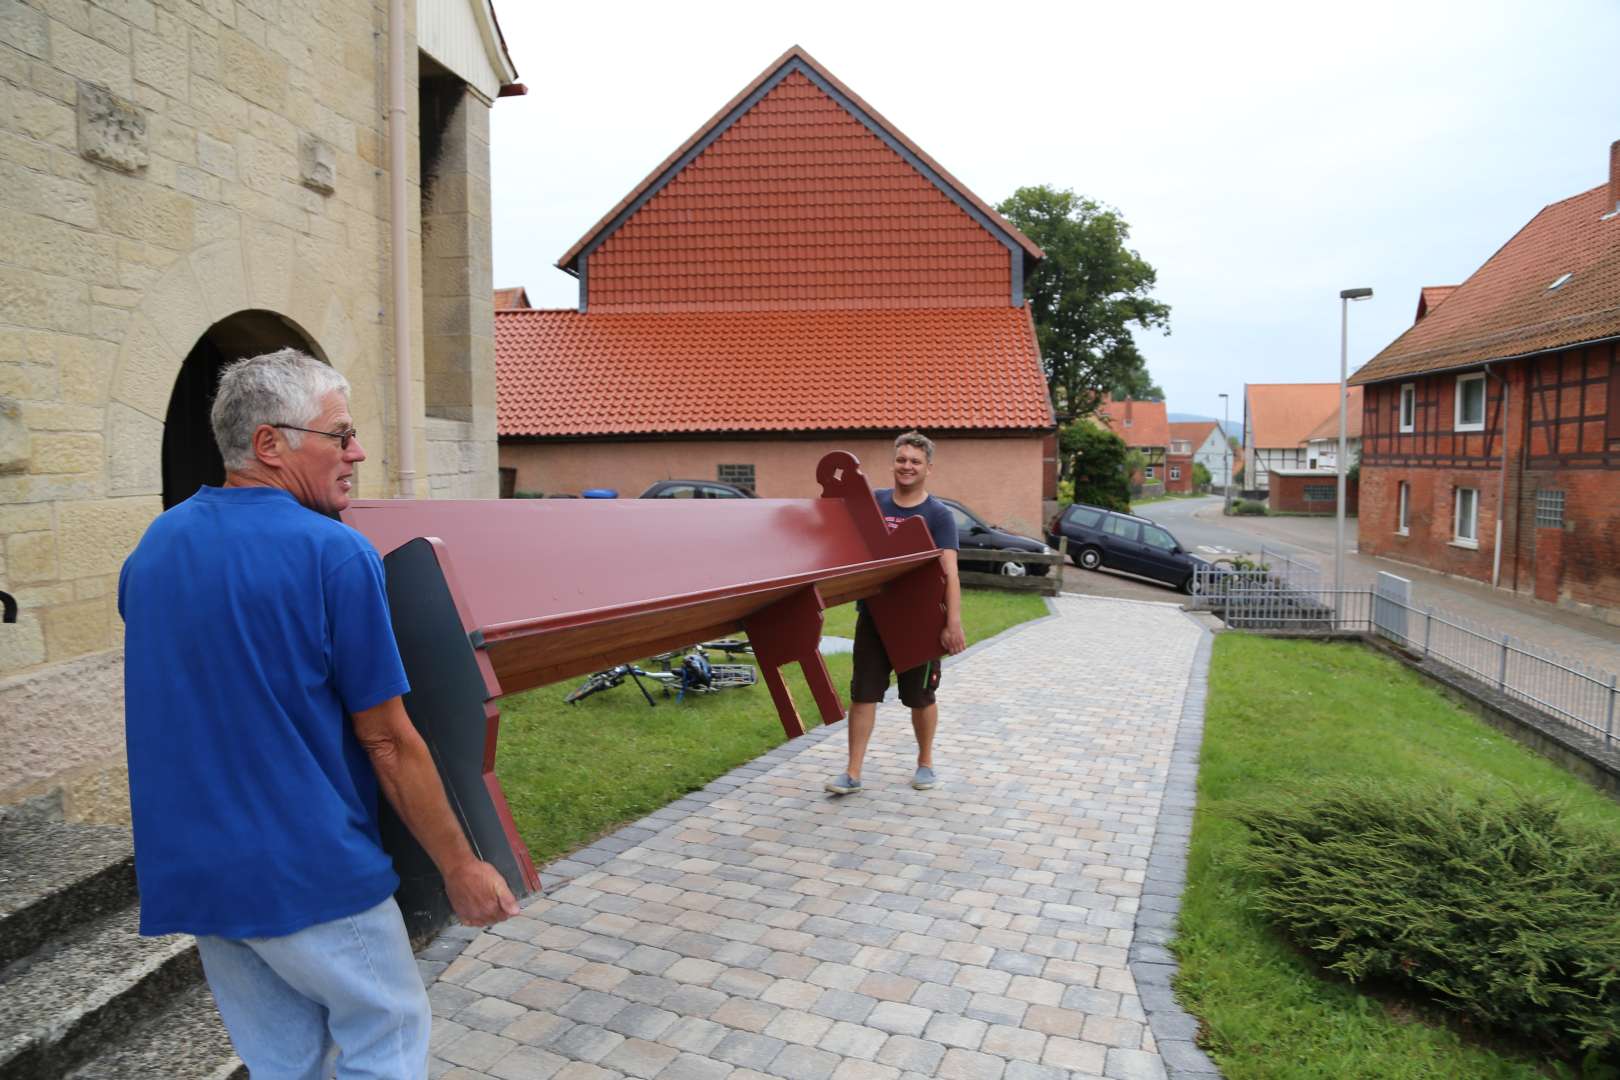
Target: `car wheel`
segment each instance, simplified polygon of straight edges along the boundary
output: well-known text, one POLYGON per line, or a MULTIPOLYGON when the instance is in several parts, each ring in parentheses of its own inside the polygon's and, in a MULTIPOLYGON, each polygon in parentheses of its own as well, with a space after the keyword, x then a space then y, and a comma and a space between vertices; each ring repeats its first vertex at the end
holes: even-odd
POLYGON ((1027 572, 1024 564, 1016 561, 1005 561, 1000 564, 1000 572, 1003 576, 1014 577, 1020 577, 1025 576, 1027 572))
POLYGON ((1186 578, 1179 584, 1180 591, 1187 595, 1195 595, 1197 591, 1196 586, 1196 574, 1188 574, 1186 578))
POLYGON ((1102 554, 1099 548, 1089 547, 1082 548, 1075 558, 1076 565, 1088 570, 1095 570, 1100 567, 1102 560, 1102 554))

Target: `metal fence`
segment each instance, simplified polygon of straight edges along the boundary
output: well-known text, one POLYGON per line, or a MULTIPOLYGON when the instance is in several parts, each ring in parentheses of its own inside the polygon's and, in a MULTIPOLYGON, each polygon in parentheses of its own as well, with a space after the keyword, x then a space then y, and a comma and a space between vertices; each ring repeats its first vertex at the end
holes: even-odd
POLYGON ((1383 573, 1376 587, 1327 588, 1274 562, 1270 567, 1235 571, 1208 566, 1195 571, 1193 607, 1217 613, 1232 628, 1266 632, 1309 631, 1375 634, 1424 659, 1438 661, 1603 742, 1606 748, 1615 747, 1617 715, 1620 710, 1620 680, 1614 675, 1437 608, 1413 604, 1406 580, 1383 573))

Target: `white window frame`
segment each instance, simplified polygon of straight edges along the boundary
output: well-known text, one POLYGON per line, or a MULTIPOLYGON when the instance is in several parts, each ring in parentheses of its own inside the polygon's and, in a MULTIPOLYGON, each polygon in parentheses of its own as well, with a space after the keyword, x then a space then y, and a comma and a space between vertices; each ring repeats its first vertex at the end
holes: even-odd
POLYGON ((1409 536, 1409 520, 1410 486, 1407 481, 1399 481, 1398 486, 1398 510, 1396 535, 1409 536))
POLYGON ((1180 466, 1170 466, 1170 480, 1181 480, 1181 470, 1180 466))
POLYGON ((1416 390, 1415 383, 1407 383, 1400 386, 1398 410, 1398 429, 1400 433, 1411 433, 1415 431, 1416 406, 1416 390))
POLYGON ((1149 464, 1144 466, 1144 478, 1149 480, 1156 479, 1156 466, 1149 464))
POLYGON ((1487 397, 1484 373, 1457 375, 1454 405, 1454 430, 1458 432, 1479 432, 1484 430, 1487 410, 1487 397), (1463 418, 1464 384, 1478 381, 1481 387, 1480 396, 1480 419, 1476 422, 1465 422, 1463 418))
POLYGON ((1456 546, 1473 549, 1478 549, 1478 525, 1479 493, 1478 489, 1462 487, 1454 488, 1454 536, 1452 543, 1456 546), (1464 535, 1463 527, 1465 523, 1464 506, 1466 502, 1469 510, 1466 519, 1468 535, 1464 535))

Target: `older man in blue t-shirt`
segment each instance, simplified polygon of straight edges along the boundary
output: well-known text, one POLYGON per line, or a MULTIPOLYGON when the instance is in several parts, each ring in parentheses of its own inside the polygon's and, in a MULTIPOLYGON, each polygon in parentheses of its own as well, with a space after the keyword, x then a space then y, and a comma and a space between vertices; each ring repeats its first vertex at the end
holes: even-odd
POLYGON ((348 505, 355 465, 366 457, 350 417, 344 376, 306 354, 287 349, 228 365, 221 377, 210 420, 227 472, 223 488, 205 487, 155 520, 123 567, 117 603, 126 624, 126 731, 142 934, 195 933, 207 978, 234 1045, 254 1077, 320 1078, 334 1046, 338 1077, 424 1077, 431 1015, 394 894, 399 881, 377 835, 379 788, 443 874, 451 902, 464 923, 486 926, 518 911, 500 872, 476 858, 449 807, 438 773, 401 703, 408 686, 393 637, 380 558, 367 540, 332 517, 348 505))
MULTIPOLYGON (((959 542, 955 518, 947 507, 929 494, 925 485, 931 473, 935 446, 929 438, 913 430, 896 437, 893 461, 894 487, 873 492, 890 529, 907 517, 923 517, 935 545, 942 550, 941 565, 946 577, 946 623, 939 642, 944 651, 954 655, 965 649, 957 560, 959 542)), ((887 692, 893 666, 864 602, 858 606, 848 727, 848 759, 846 771, 824 785, 826 791, 842 796, 861 791, 863 761, 875 726, 876 708, 887 692)), ((896 674, 899 697, 910 710, 918 748, 917 766, 911 784, 920 791, 936 786, 932 750, 939 717, 935 695, 940 679, 939 661, 931 661, 896 674)))

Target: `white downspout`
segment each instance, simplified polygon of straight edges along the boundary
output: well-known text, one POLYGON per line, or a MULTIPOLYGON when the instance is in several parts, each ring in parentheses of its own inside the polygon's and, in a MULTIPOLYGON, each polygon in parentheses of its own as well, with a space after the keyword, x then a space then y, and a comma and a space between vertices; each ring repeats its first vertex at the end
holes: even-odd
POLYGON ((410 327, 410 294, 407 210, 407 133, 405 45, 406 33, 406 0, 390 0, 389 17, 390 48, 388 130, 390 157, 391 256, 393 273, 393 323, 396 414, 398 497, 415 499, 414 437, 411 387, 412 345, 410 327))

